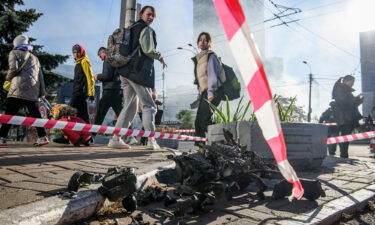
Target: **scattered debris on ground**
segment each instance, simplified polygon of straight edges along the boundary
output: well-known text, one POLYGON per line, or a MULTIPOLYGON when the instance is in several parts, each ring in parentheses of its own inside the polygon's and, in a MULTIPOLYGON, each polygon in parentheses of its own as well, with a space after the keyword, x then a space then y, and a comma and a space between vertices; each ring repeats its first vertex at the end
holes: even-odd
MULTIPOLYGON (((109 217, 120 213, 132 220, 128 222, 133 225, 145 225, 150 223, 144 221, 143 214, 136 211, 138 206, 142 207, 159 202, 164 203, 158 207, 153 207, 150 213, 163 221, 168 220, 178 221, 188 215, 199 215, 207 213, 213 210, 215 203, 222 200, 226 201, 241 193, 248 191, 250 186, 256 192, 256 196, 251 197, 262 201, 265 197, 264 192, 268 188, 262 179, 270 179, 280 175, 275 164, 264 161, 257 153, 247 150, 246 146, 241 146, 239 142, 233 139, 233 135, 229 131, 224 130, 225 141, 216 142, 211 145, 202 145, 204 152, 187 153, 177 156, 168 157, 176 162, 175 169, 160 171, 156 176, 159 182, 164 184, 152 185, 142 190, 136 191, 136 178, 132 168, 110 168, 105 176, 101 178, 102 186, 97 190, 110 201, 115 202, 112 207, 97 214, 98 218, 109 217)), ((305 189, 304 197, 310 200, 315 200, 321 196, 326 196, 319 181, 303 179, 301 181, 305 189)), ((273 198, 278 199, 291 195, 293 185, 284 180, 274 186, 273 198)), ((70 189, 75 190, 93 179, 94 175, 76 172, 69 183, 70 189)))

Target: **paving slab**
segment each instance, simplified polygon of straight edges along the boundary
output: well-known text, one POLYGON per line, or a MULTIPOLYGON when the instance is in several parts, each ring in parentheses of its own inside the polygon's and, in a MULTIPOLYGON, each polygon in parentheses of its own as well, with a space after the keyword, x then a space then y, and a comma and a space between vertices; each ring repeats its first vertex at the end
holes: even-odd
POLYGON ((130 150, 112 149, 105 146, 75 147, 71 145, 66 145, 50 144, 39 148, 31 147, 29 143, 9 143, 7 147, 0 147, 0 187, 3 193, 1 199, 6 201, 0 201, 0 210, 14 207, 22 204, 22 200, 25 195, 21 192, 27 193, 28 197, 24 198, 26 203, 39 200, 45 197, 53 195, 65 189, 72 174, 78 170, 83 170, 87 172, 99 173, 104 174, 109 167, 120 166, 133 166, 140 168, 166 161, 166 156, 172 154, 169 150, 153 151, 147 150, 139 146, 130 150))
MULTIPOLYGON (((36 215, 43 212, 31 210, 43 201, 62 206, 65 200, 56 196, 47 198, 60 188, 65 189, 64 184, 76 170, 83 169, 91 172, 104 173, 108 167, 123 165, 130 165, 137 168, 139 178, 145 185, 155 182, 154 176, 156 169, 162 167, 171 151, 166 150, 158 151, 150 151, 138 146, 131 150, 120 150, 112 149, 102 146, 83 147, 77 148, 70 146, 51 145, 39 148, 23 146, 18 143, 11 143, 9 147, 0 149, 0 219, 4 212, 13 213, 17 210, 30 211, 28 215, 35 219, 30 222, 35 222, 36 215)), ((192 224, 280 224, 295 225, 304 224, 331 224, 339 219, 342 212, 352 212, 359 209, 365 205, 367 200, 375 196, 375 175, 373 171, 375 160, 370 150, 365 146, 350 146, 349 151, 350 159, 343 159, 336 157, 326 157, 320 169, 313 171, 296 172, 301 177, 321 180, 322 184, 327 196, 314 201, 302 200, 290 202, 286 199, 275 200, 271 198, 274 181, 267 182, 269 189, 265 193, 266 199, 263 201, 251 199, 255 192, 244 193, 225 203, 221 203, 212 213, 193 218, 187 221, 192 224)), ((75 202, 79 199, 89 199, 88 211, 96 210, 103 203, 101 198, 91 193, 89 198, 77 198, 75 202)), ((54 216, 66 215, 59 223, 71 218, 84 211, 64 211, 59 210, 51 211, 54 216)), ((127 221, 129 217, 125 216, 118 221, 127 221)), ((51 210, 47 207, 43 210, 51 210)), ((52 214, 42 214, 47 216, 52 214)))

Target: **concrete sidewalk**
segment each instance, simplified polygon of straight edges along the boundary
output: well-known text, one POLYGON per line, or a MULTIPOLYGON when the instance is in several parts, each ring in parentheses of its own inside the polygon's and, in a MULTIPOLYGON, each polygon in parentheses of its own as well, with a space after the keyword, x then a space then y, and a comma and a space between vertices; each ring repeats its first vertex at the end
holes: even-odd
MULTIPOLYGON (((22 212, 32 213, 40 202, 49 202, 50 205, 59 204, 63 207, 64 201, 59 199, 56 194, 65 189, 71 175, 77 170, 99 173, 105 173, 107 168, 120 165, 136 167, 140 177, 158 168, 165 166, 170 166, 172 162, 166 159, 167 155, 174 154, 168 150, 155 151, 147 150, 139 146, 129 150, 118 150, 100 146, 78 148, 68 145, 59 145, 53 144, 42 147, 32 147, 28 144, 11 143, 7 148, 0 148, 0 216, 10 214, 17 209, 22 212)), ((249 193, 238 196, 234 199, 225 203, 218 204, 214 212, 197 218, 185 218, 185 221, 199 224, 330 224, 339 218, 342 212, 350 212, 364 205, 366 201, 375 196, 375 164, 374 153, 365 146, 351 145, 349 151, 350 159, 344 159, 333 157, 327 157, 319 171, 297 172, 300 177, 316 179, 320 179, 327 196, 319 199, 315 202, 304 200, 296 201, 291 203, 286 200, 271 200, 272 182, 270 182, 265 201, 252 201, 249 193)), ((91 194, 91 199, 94 203, 94 207, 99 207, 100 197, 91 194)), ((150 221, 156 220, 150 217, 150 221)), ((88 194, 85 191, 82 195, 88 194)))
MULTIPOLYGON (((319 179, 326 193, 326 197, 322 197, 315 201, 310 201, 305 199, 297 200, 290 202, 286 199, 280 200, 275 200, 271 198, 273 185, 277 180, 266 181, 268 189, 265 193, 266 197, 265 200, 259 201, 255 196, 255 192, 251 191, 241 194, 229 201, 220 201, 216 203, 213 211, 204 215, 196 216, 188 216, 169 221, 154 215, 153 210, 164 205, 160 204, 153 204, 145 207, 141 207, 138 212, 133 213, 134 216, 140 211, 144 213, 144 219, 151 223, 174 225, 182 221, 188 224, 206 225, 207 224, 214 225, 231 224, 229 225, 258 224, 289 225, 316 224, 323 225, 333 223, 341 218, 342 213, 352 213, 357 210, 362 208, 366 205, 368 200, 375 197, 375 163, 374 152, 366 146, 351 145, 349 151, 350 159, 344 159, 337 157, 327 157, 319 170, 305 172, 297 171, 299 177, 315 179, 319 179)), ((112 218, 108 217, 109 225, 115 219, 118 224, 128 224, 132 221, 127 216, 114 214, 112 218)), ((100 221, 88 220, 87 223, 93 225, 98 225, 100 221)))
POLYGON ((66 189, 69 180, 72 174, 78 170, 83 170, 89 172, 105 174, 109 167, 120 166, 125 166, 134 167, 139 171, 148 172, 158 167, 168 165, 173 162, 166 159, 173 152, 166 150, 157 151, 147 150, 139 145, 129 150, 116 149, 112 149, 105 146, 81 147, 74 147, 71 145, 65 145, 51 144, 41 147, 34 147, 30 144, 26 143, 11 143, 6 147, 0 147, 0 210, 11 208, 22 205, 53 196, 66 189))

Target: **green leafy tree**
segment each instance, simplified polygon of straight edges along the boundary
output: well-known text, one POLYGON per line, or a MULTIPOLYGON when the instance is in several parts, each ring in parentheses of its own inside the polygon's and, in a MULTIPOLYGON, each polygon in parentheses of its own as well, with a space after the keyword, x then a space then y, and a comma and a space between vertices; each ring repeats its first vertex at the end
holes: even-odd
POLYGON ((297 97, 286 97, 279 95, 275 95, 274 98, 277 104, 277 106, 279 110, 279 112, 283 112, 280 114, 289 114, 285 116, 289 119, 285 120, 281 120, 283 121, 294 122, 306 122, 307 120, 307 115, 302 106, 300 106, 296 105, 297 97))
POLYGON ((184 110, 180 110, 176 117, 179 121, 181 124, 181 128, 185 129, 189 129, 193 128, 194 120, 194 112, 192 110, 182 109, 184 110))
MULTIPOLYGON (((24 0, 2 0, 0 3, 0 83, 2 88, 8 68, 8 56, 13 47, 13 39, 17 36, 28 31, 29 27, 43 15, 42 13, 37 13, 35 9, 16 10, 15 5, 24 5, 24 0)), ((56 54, 50 54, 42 50, 43 46, 41 45, 33 45, 34 49, 32 53, 38 57, 42 67, 47 91, 48 95, 54 93, 61 83, 65 82, 69 80, 50 71, 56 67, 61 63, 65 62, 68 58, 67 56, 56 54)), ((4 101, 6 98, 6 94, 1 87, 0 96, 0 109, 4 109, 4 101)), ((30 37, 30 42, 34 42, 36 39, 30 37)))

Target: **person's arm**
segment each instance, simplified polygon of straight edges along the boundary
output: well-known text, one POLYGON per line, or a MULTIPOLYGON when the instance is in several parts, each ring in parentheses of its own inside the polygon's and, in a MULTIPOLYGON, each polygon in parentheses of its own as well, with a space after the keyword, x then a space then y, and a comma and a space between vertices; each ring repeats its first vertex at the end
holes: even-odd
POLYGON ((358 99, 351 93, 343 91, 341 91, 336 98, 336 102, 341 105, 340 106, 341 108, 350 109, 358 107, 358 99))
POLYGON ((208 92, 207 90, 208 97, 214 97, 214 93, 219 87, 218 77, 220 73, 220 63, 216 56, 213 54, 211 54, 208 61, 207 76, 208 74, 208 92))
POLYGON ((9 68, 7 73, 6 78, 7 81, 11 81, 17 74, 17 71, 19 67, 17 59, 14 51, 11 51, 9 55, 8 62, 9 68))
POLYGON ((102 74, 98 74, 97 76, 97 80, 101 81, 102 82, 108 82, 113 80, 113 77, 115 73, 114 72, 114 68, 109 65, 108 63, 104 62, 102 74))
POLYGON ((141 32, 139 40, 140 46, 144 54, 151 58, 155 59, 161 62, 164 68, 167 66, 160 52, 156 51, 156 48, 153 33, 153 29, 148 26, 146 26, 141 32))
POLYGON ((82 60, 81 63, 81 65, 83 69, 86 79, 87 83, 87 96, 90 97, 94 97, 95 93, 95 85, 94 78, 92 74, 92 69, 90 61, 86 60, 82 60))

